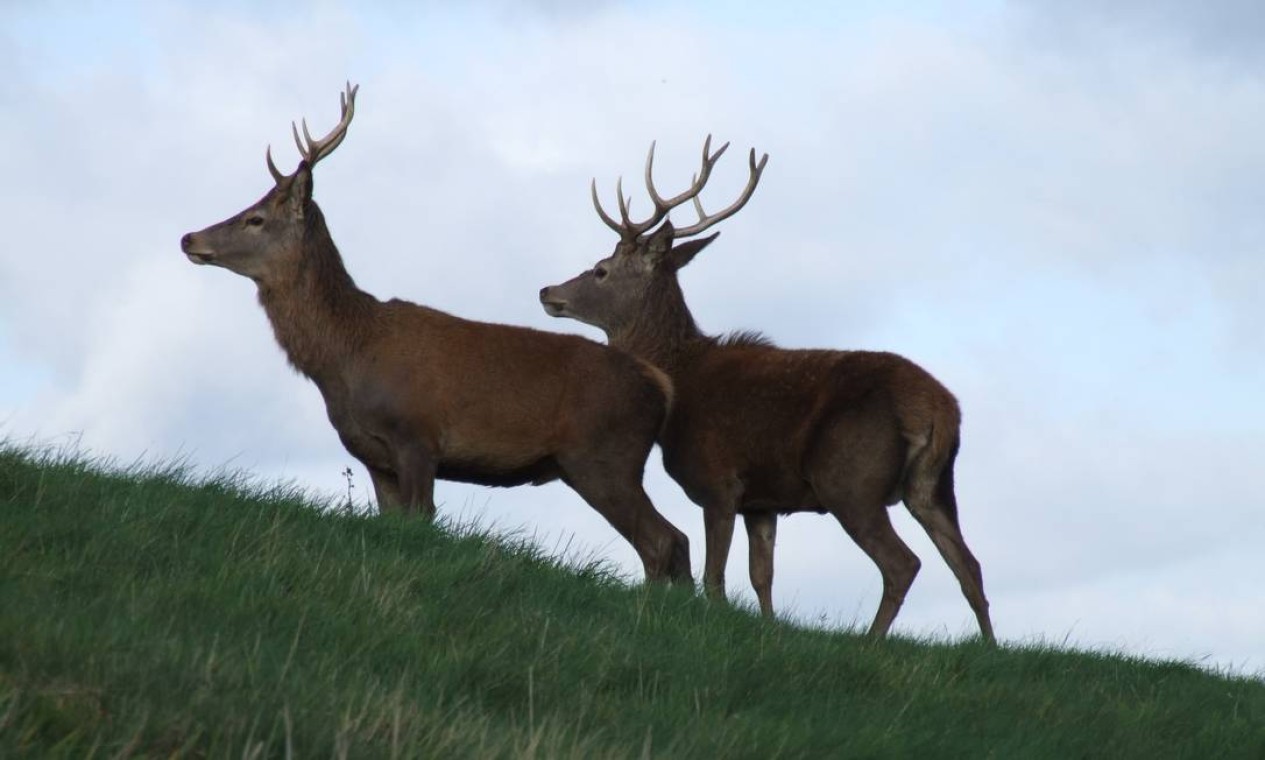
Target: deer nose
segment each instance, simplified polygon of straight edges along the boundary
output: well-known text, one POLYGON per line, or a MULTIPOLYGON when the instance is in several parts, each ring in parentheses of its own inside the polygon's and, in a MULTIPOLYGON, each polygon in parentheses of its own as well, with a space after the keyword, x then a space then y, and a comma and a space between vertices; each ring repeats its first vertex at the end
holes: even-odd
POLYGON ((182 250, 187 252, 192 242, 192 233, 187 233, 182 236, 181 241, 181 246, 182 250))
POLYGON ((539 296, 542 301, 547 297, 548 292, 550 288, 547 286, 540 289, 539 296))

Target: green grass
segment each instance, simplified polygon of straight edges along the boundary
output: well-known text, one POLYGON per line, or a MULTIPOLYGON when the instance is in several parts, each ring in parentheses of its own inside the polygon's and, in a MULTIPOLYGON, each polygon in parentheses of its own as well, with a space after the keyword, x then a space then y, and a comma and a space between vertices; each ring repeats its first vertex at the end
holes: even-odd
POLYGON ((76 458, 0 447, 0 757, 641 757, 756 758, 789 757, 1265 757, 1265 682, 1213 675, 1190 666, 1036 647, 992 650, 977 643, 872 642, 854 635, 771 623, 678 589, 630 587, 599 565, 570 568, 519 541, 389 518, 353 516, 321 510, 291 490, 253 488, 234 476, 198 481, 179 466, 109 470, 76 458))

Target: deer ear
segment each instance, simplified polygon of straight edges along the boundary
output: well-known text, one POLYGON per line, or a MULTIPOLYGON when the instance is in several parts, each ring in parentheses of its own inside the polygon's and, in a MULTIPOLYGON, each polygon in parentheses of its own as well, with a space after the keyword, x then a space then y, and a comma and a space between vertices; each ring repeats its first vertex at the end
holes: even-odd
POLYGON ((704 248, 716 239, 720 233, 716 232, 709 236, 687 241, 672 248, 669 255, 673 269, 679 269, 685 266, 704 248))
POLYGON ((665 222, 649 236, 645 244, 645 254, 654 264, 666 259, 671 253, 675 230, 670 220, 665 222))
POLYGON ((290 179, 290 184, 288 190, 288 203, 290 207, 298 216, 302 215, 305 205, 311 200, 313 187, 313 179, 311 170, 307 162, 303 161, 290 179))

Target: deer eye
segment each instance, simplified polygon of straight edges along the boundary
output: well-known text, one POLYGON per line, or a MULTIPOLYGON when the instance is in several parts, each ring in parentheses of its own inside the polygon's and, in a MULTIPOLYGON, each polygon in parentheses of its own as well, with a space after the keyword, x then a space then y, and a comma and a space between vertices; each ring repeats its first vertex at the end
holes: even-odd
POLYGON ((604 267, 598 266, 593 271, 593 277, 599 281, 605 279, 608 274, 608 270, 604 267))
POLYGON ((255 227, 263 225, 265 221, 263 217, 258 215, 253 216, 249 217, 245 220, 245 225, 255 227))

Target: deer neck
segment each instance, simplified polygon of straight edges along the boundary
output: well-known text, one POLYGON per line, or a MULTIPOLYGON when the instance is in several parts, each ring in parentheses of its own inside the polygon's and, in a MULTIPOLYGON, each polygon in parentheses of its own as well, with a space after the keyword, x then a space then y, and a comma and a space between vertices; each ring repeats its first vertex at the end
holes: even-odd
POLYGON ((271 282, 259 284, 259 298, 273 328, 275 337, 293 367, 319 383, 333 378, 366 338, 375 299, 358 288, 347 271, 315 204, 310 204, 297 265, 271 282))
POLYGON ((709 345, 708 339, 699 329, 685 301, 678 283, 672 277, 664 287, 652 288, 641 310, 633 320, 623 328, 608 335, 608 342, 613 346, 633 354, 658 367, 674 377, 680 372, 709 345))

